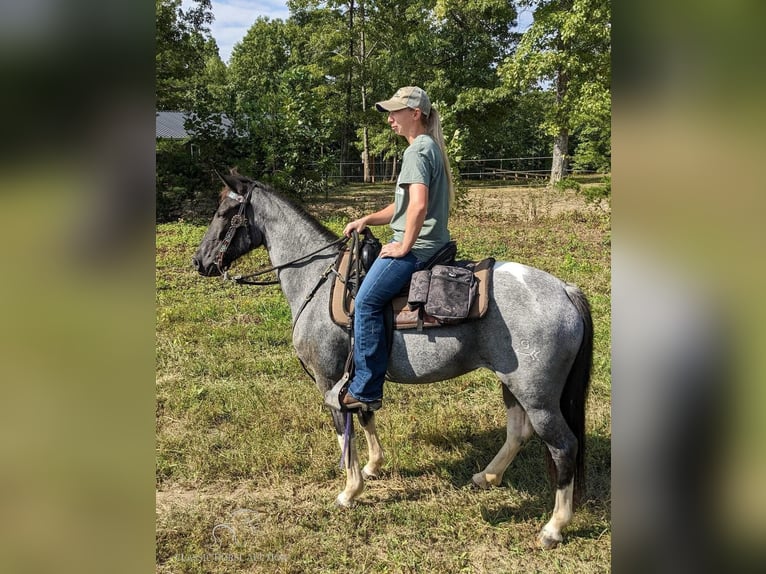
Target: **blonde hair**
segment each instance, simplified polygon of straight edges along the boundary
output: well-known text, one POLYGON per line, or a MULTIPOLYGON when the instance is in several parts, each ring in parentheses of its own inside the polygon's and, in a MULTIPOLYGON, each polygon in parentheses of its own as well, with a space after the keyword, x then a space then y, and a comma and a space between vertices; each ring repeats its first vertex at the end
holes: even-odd
POLYGON ((443 163, 448 186, 448 203, 450 210, 453 204, 455 193, 450 164, 445 143, 439 115, 436 109, 431 106, 430 114, 426 117, 424 122, 426 129, 426 133, 437 143, 442 155, 443 163))

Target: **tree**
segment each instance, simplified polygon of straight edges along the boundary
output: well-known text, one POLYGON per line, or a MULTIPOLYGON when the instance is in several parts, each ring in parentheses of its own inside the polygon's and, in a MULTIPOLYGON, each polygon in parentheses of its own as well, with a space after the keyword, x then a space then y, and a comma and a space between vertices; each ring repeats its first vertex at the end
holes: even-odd
POLYGON ((308 180, 323 179, 332 163, 337 164, 342 134, 344 111, 343 80, 338 81, 336 73, 343 74, 343 67, 337 65, 335 52, 326 48, 337 45, 338 36, 331 23, 336 22, 334 14, 320 11, 300 15, 285 22, 260 17, 233 51, 229 72, 232 88, 235 94, 237 121, 249 134, 248 162, 240 167, 265 176, 278 185, 308 184, 308 180))
MULTIPOLYGON (((610 0, 520 0, 519 6, 534 6, 534 22, 523 35, 516 52, 505 61, 500 70, 501 77, 508 85, 528 90, 551 86, 555 95, 555 101, 544 121, 543 128, 553 139, 553 161, 550 180, 552 185, 565 176, 569 151, 569 137, 574 132, 579 132, 586 141, 603 143, 609 139, 610 129, 611 39, 610 0)), ((591 150, 598 149, 597 145, 590 145, 591 150)))
POLYGON ((211 49, 211 41, 217 55, 215 42, 210 35, 209 26, 213 22, 213 17, 210 0, 195 0, 196 5, 186 10, 181 9, 181 0, 156 0, 155 55, 155 79, 156 109, 188 111, 192 108, 195 92, 201 86, 205 85, 205 75, 206 61, 211 49))
MULTIPOLYGON (((387 98, 399 86, 415 84, 424 88, 442 114, 444 132, 448 147, 459 132, 461 151, 486 148, 486 134, 499 124, 489 121, 486 105, 460 105, 460 99, 468 90, 478 97, 499 86, 497 67, 513 50, 519 35, 514 32, 516 12, 513 0, 430 0, 403 3, 399 0, 366 0, 368 17, 367 34, 368 44, 375 46, 376 50, 368 50, 366 70, 375 71, 375 77, 368 77, 369 91, 381 98, 387 98)), ((370 122, 370 128, 377 152, 389 157, 396 152, 396 147, 379 149, 381 144, 391 143, 390 139, 378 134, 389 131, 380 118, 365 116, 370 122)))
POLYGON ((513 0, 436 0, 434 8, 434 63, 439 66, 440 90, 455 97, 467 87, 478 88, 495 88, 499 82, 496 69, 503 59, 512 53, 519 36, 514 31, 517 13, 513 0))
MULTIPOLYGON (((364 180, 395 176, 405 141, 395 136, 371 103, 388 98, 401 85, 423 86, 440 112, 448 151, 453 160, 513 156, 547 155, 548 138, 539 127, 555 125, 547 110, 557 109, 554 92, 546 88, 542 69, 524 70, 525 60, 514 69, 515 50, 521 34, 516 31, 516 2, 512 0, 289 0, 290 16, 286 21, 258 18, 234 49, 228 67, 221 61, 208 27, 213 18, 209 0, 197 0, 191 9, 182 10, 180 0, 157 0, 157 107, 194 112, 194 156, 177 164, 201 189, 210 182, 201 181, 211 162, 239 166, 241 170, 269 180, 277 186, 295 188, 330 175, 351 176, 350 164, 364 165, 364 180), (220 128, 233 120, 236 138, 220 128), (383 175, 373 168, 385 162, 383 175)), ((609 118, 608 99, 589 97, 587 106, 572 107, 567 120, 582 161, 593 163, 605 148, 603 122, 609 118)), ((545 0, 548 6, 570 3, 594 6, 598 0, 545 0)), ((579 91, 592 94, 603 85, 597 81, 579 91)), ((570 93, 574 94, 577 81, 569 81, 570 93)), ((184 183, 173 188, 192 188, 184 183)))

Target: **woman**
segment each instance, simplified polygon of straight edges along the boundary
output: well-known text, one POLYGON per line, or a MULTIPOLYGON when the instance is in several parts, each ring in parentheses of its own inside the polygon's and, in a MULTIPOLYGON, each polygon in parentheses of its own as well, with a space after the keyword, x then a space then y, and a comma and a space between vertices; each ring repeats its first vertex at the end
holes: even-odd
POLYGON ((392 242, 383 246, 379 256, 369 270, 357 294, 354 305, 354 357, 355 373, 345 393, 341 390, 340 404, 347 409, 377 410, 382 405, 383 385, 387 368, 388 352, 384 322, 384 308, 406 285, 415 271, 450 240, 447 221, 454 194, 449 165, 438 114, 433 108, 425 91, 418 87, 400 88, 391 99, 376 103, 377 110, 388 113, 388 122, 394 132, 406 138, 410 145, 405 151, 395 191, 394 202, 379 211, 351 222, 344 229, 344 235, 350 236, 353 231, 360 233, 369 225, 390 224, 394 233, 392 242))

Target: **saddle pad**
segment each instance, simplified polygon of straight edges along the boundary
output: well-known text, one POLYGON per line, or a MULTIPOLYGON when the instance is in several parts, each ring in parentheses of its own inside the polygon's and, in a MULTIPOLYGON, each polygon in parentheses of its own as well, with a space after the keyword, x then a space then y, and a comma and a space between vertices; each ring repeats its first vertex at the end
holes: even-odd
MULTIPOLYGON (((486 314, 489 303, 492 269, 495 262, 494 258, 488 258, 478 262, 458 262, 460 266, 472 268, 478 284, 477 295, 474 300, 467 320, 479 319, 486 314)), ((349 317, 344 310, 345 286, 340 278, 345 276, 350 261, 350 252, 346 250, 341 253, 330 297, 330 312, 333 322, 344 327, 350 327, 349 317)), ((409 310, 408 299, 409 283, 403 291, 402 295, 396 297, 392 302, 395 329, 412 329, 418 327, 418 310, 409 310)), ((428 328, 441 326, 440 321, 426 314, 423 318, 423 327, 428 328)), ((349 312, 353 311, 353 299, 347 303, 349 312)))

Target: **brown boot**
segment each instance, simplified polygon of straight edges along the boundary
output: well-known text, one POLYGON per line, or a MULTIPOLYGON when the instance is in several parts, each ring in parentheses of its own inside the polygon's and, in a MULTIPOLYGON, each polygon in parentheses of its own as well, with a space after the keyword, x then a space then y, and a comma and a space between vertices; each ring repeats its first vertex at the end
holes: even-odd
POLYGON ((346 392, 340 402, 348 410, 354 410, 375 411, 381 408, 382 404, 382 399, 369 402, 360 401, 353 397, 350 393, 346 392))

